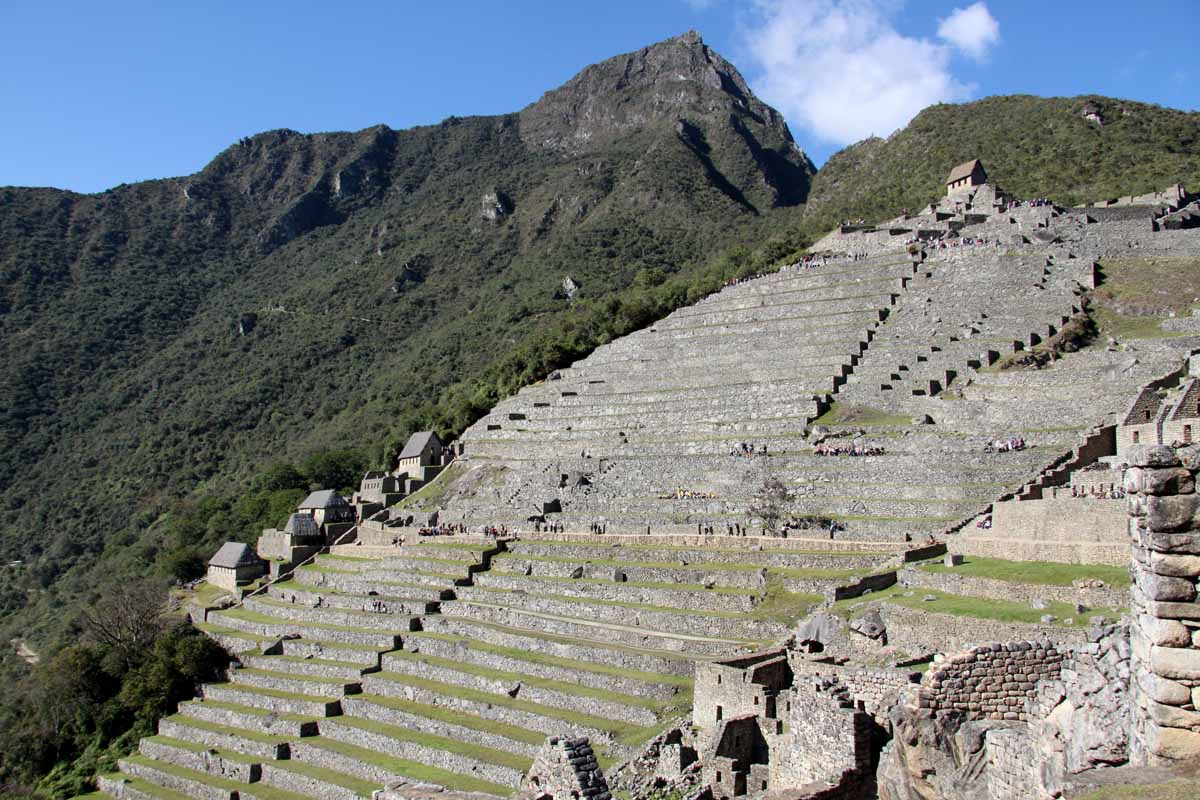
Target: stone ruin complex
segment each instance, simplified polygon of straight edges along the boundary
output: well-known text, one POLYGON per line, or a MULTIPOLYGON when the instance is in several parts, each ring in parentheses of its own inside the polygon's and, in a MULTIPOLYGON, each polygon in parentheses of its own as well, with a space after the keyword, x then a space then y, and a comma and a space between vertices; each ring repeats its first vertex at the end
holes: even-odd
POLYGON ((1018 202, 991 184, 978 163, 965 165, 936 206, 877 225, 845 225, 824 238, 804 261, 727 287, 507 398, 450 446, 418 435, 391 472, 368 473, 349 502, 321 494, 257 546, 270 571, 261 581, 192 607, 193 622, 238 656, 226 682, 206 685, 100 783, 102 795, 123 798, 543 798, 868 798, 937 800, 1075 797, 1101 784, 1159 779, 1158 769, 1200 758, 1200 529, 1195 488, 1200 449, 1189 442, 1200 419, 1200 334, 1187 317, 1165 321, 1161 337, 1077 343, 1066 339, 1088 316, 1102 258, 1200 257, 1200 234, 1180 222, 1196 207, 1183 189, 1069 210, 1046 201, 1018 202))

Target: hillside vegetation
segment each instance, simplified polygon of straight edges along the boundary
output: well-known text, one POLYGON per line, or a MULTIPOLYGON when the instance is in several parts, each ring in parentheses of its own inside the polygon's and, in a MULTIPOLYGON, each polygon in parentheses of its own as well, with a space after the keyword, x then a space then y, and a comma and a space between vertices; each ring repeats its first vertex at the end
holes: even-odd
POLYGON ((977 157, 983 160, 990 180, 1021 197, 1047 197, 1068 205, 1152 191, 1180 181, 1193 190, 1200 186, 1200 114, 1104 97, 1043 98, 1021 95, 992 97, 961 105, 939 104, 923 110, 910 124, 887 139, 870 138, 832 155, 814 179, 806 211, 806 226, 821 233, 845 219, 889 220, 905 208, 916 211, 945 192, 943 181, 952 166, 977 157), (1087 119, 1089 112, 1103 122, 1087 119))

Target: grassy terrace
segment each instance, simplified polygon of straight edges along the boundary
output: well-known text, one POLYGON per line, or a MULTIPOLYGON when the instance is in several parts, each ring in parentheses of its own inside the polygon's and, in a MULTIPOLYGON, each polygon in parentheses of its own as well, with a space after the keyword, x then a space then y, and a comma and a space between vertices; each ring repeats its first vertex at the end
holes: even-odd
MULTIPOLYGON (((532 745, 540 745, 546 740, 546 735, 540 732, 468 714, 460 710, 410 701, 401 698, 380 695, 362 694, 353 699, 366 701, 375 705, 400 711, 421 717, 486 733, 495 734, 516 741, 532 745)), ((343 717, 338 721, 344 721, 348 717, 343 717)))
POLYGON ((912 426, 912 418, 906 415, 890 414, 874 408, 849 406, 835 402, 828 410, 814 421, 813 425, 838 426, 912 426))
MULTIPOLYGON (((889 556, 894 554, 888 551, 857 551, 851 552, 832 550, 810 550, 763 547, 762 551, 745 548, 697 547, 684 545, 662 544, 620 543, 618 538, 619 549, 634 551, 668 551, 686 554, 700 551, 743 556, 757 554, 842 556, 889 556)), ((522 542, 547 544, 562 548, 581 547, 598 547, 597 541, 572 541, 538 540, 536 535, 522 537, 522 542)), ((503 558, 511 555, 522 558, 536 558, 518 553, 501 553, 497 558, 503 558)), ((693 565, 698 569, 708 569, 718 565, 705 563, 693 565)), ((758 569, 759 565, 745 565, 749 569, 758 569)), ((593 559, 591 563, 600 563, 593 559)), ((629 563, 622 561, 614 563, 629 563)))
POLYGON ((177 714, 166 718, 167 720, 192 728, 196 729, 271 745, 277 745, 289 741, 287 737, 277 736, 257 731, 223 725, 192 717, 177 714))
MULTIPOLYGON (((476 792, 506 797, 512 793, 513 788, 496 784, 381 753, 323 737, 304 739, 305 744, 343 755, 420 782, 435 783, 453 791, 476 792)), ((315 777, 326 771, 305 764, 308 769, 317 770, 315 777)), ((303 762, 273 762, 273 765, 304 763, 303 762)), ((379 789, 379 785, 372 785, 372 789, 379 789)))
MULTIPOLYGON (((609 641, 602 641, 517 627, 472 619, 461 620, 473 626, 491 629, 501 633, 537 639, 550 642, 599 648, 613 650, 682 662, 692 662, 698 660, 707 660, 699 656, 689 655, 674 651, 632 646, 609 641)), ((423 632, 407 634, 410 637, 431 635, 423 632)), ((444 619, 458 619, 447 614, 444 619)), ((461 636, 450 636, 451 639, 460 640, 461 636)))
MULTIPOLYGON (((304 796, 282 790, 260 783, 254 783, 252 790, 250 785, 235 781, 212 774, 189 769, 165 762, 152 760, 139 755, 131 755, 124 760, 173 776, 231 792, 245 792, 263 800, 304 800, 304 796)), ((227 754, 218 751, 222 756, 227 754)))
MULTIPOLYGON (((502 564, 507 560, 513 560, 578 565, 581 561, 587 564, 600 566, 687 570, 707 572, 756 572, 764 568, 770 573, 792 578, 839 579, 861 574, 864 570, 819 568, 780 567, 768 564, 724 563, 703 563, 683 565, 679 563, 582 557, 577 558, 525 555, 511 552, 498 555, 493 561, 493 565, 502 564)), ((806 553, 797 551, 797 555, 872 555, 861 553, 806 553)))
MULTIPOLYGON (((509 697, 504 694, 497 694, 394 672, 384 671, 377 673, 375 677, 395 683, 399 686, 410 686, 445 696, 479 704, 504 707, 537 715, 561 720, 570 724, 607 732, 623 744, 635 745, 652 737, 654 730, 611 719, 509 697)), ((690 693, 681 699, 680 712, 683 708, 683 698, 690 704, 690 693)))
MULTIPOLYGON (((130 787, 144 795, 162 800, 191 800, 188 796, 175 791, 158 786, 140 779, 118 773, 114 773, 103 776, 114 781, 125 780, 130 787)), ((110 798, 109 795, 99 792, 81 796, 85 798, 110 798)))
MULTIPOLYGON (((270 716, 279 719, 292 722, 310 722, 317 719, 310 715, 284 713, 262 708, 229 702, 212 700, 206 698, 202 700, 188 701, 189 702, 201 703, 205 706, 260 717, 266 717, 270 716)), ((193 718, 188 717, 189 725, 193 718)), ((224 686, 229 686, 232 684, 218 684, 224 686)), ((311 699, 307 696, 300 696, 306 699, 311 699)))
POLYGON ((658 714, 678 706, 681 693, 668 702, 628 695, 605 689, 538 677, 526 674, 493 669, 468 662, 405 651, 396 651, 391 657, 420 663, 452 672, 456 671, 488 679, 510 683, 517 682, 563 693, 596 699, 629 706, 641 707, 658 714))
POLYGON ((348 631, 360 632, 366 630, 383 634, 391 634, 400 635, 408 632, 408 629, 388 629, 368 624, 371 619, 377 620, 380 615, 364 614, 364 620, 369 622, 365 627, 355 627, 312 622, 289 620, 267 615, 241 608, 220 612, 227 616, 245 621, 280 626, 291 626, 325 630, 348 631))
POLYGON ((446 493, 456 480, 465 473, 467 467, 457 462, 453 462, 444 469, 428 483, 396 504, 393 508, 405 509, 412 508, 418 509, 435 507, 443 503, 446 493))
POLYGON ((1005 581, 1031 584, 1069 586, 1077 579, 1097 578, 1114 587, 1126 587, 1131 584, 1127 568, 1115 566, 1069 564, 1049 562, 1019 562, 971 556, 964 559, 964 563, 956 567, 947 567, 940 562, 930 562, 919 565, 919 569, 930 573, 955 574, 1005 581))
POLYGON ((432 632, 422 632, 409 635, 408 639, 418 641, 422 638, 430 638, 464 645, 469 649, 537 664, 626 678, 652 683, 668 684, 690 690, 693 684, 692 677, 659 673, 654 673, 549 655, 519 648, 508 647, 464 638, 457 636, 432 632))
POLYGON ((1048 614, 1058 617, 1057 622, 1047 624, 1052 627, 1071 628, 1085 628, 1089 626, 1088 617, 1099 614, 1118 619, 1121 610, 1102 607, 1093 609, 1083 615, 1077 614, 1073 604, 1057 602, 1046 603, 1046 609, 1034 609, 1027 604, 997 599, 968 597, 923 588, 907 589, 901 586, 894 586, 868 596, 867 600, 856 598, 840 601, 834 604, 831 611, 846 619, 867 603, 878 602, 936 613, 962 617, 994 620, 999 622, 1041 625, 1041 616, 1048 614), (932 601, 922 600, 926 594, 937 598, 932 601), (1067 619, 1073 620, 1069 625, 1067 619))
POLYGON ((413 730, 368 719, 344 716, 336 719, 336 724, 356 728, 360 730, 381 735, 393 740, 407 742, 430 748, 458 754, 483 762, 509 767, 523 772, 531 766, 532 759, 526 756, 445 737, 413 730))

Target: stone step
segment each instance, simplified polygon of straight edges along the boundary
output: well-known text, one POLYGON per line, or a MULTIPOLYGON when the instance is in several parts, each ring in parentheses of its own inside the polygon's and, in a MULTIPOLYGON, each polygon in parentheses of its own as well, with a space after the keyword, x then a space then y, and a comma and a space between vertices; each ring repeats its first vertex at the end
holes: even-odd
POLYGON ((305 639, 283 639, 281 643, 282 654, 289 659, 306 659, 329 660, 356 665, 365 669, 377 667, 380 653, 392 649, 393 646, 376 647, 305 639))
POLYGON ((404 555, 405 549, 401 547, 400 554, 373 558, 326 557, 318 560, 317 566, 369 574, 383 570, 393 572, 393 580, 408 581, 408 573, 420 573, 428 575, 443 576, 452 580, 468 577, 474 563, 461 560, 410 556, 404 555))
POLYGON ((509 795, 515 787, 497 784, 430 765, 399 758, 337 740, 317 736, 298 745, 293 759, 302 763, 336 770, 363 780, 386 784, 402 781, 438 784, 453 792, 476 792, 500 797, 509 795))
POLYGON ((345 718, 365 719, 487 747, 533 758, 537 754, 546 738, 541 732, 504 724, 496 720, 469 715, 460 710, 451 711, 439 706, 420 704, 396 697, 362 695, 344 699, 345 718))
POLYGON ((239 659, 243 667, 254 669, 289 673, 300 675, 329 678, 336 678, 348 683, 357 682, 366 667, 359 663, 335 660, 331 658, 291 656, 283 655, 243 655, 239 659))
POLYGON ((435 766, 449 771, 502 785, 516 786, 533 761, 530 757, 488 748, 481 745, 459 742, 453 739, 416 731, 367 719, 344 717, 334 722, 322 723, 322 738, 341 742, 397 758, 435 766))
POLYGON ((178 705, 178 714, 188 719, 234 729, 242 729, 258 734, 291 738, 316 735, 318 730, 314 715, 303 715, 277 712, 271 709, 243 703, 222 702, 211 698, 200 700, 184 701, 178 705))
POLYGON ((118 800, 191 800, 187 795, 126 774, 115 773, 107 775, 98 776, 97 784, 103 794, 118 800))
POLYGON ((414 629, 417 617, 381 611, 357 611, 323 606, 315 607, 287 602, 267 597, 255 596, 244 600, 243 608, 248 611, 275 618, 281 621, 290 620, 301 622, 361 629, 375 629, 380 628, 403 632, 414 629))
POLYGON ((191 742, 222 750, 230 750, 270 760, 287 758, 289 751, 287 737, 275 736, 252 730, 213 723, 183 714, 161 718, 158 724, 158 734, 174 739, 191 742))
POLYGON ((703 585, 615 582, 610 579, 578 578, 537 575, 530 576, 488 572, 476 577, 476 587, 524 591, 535 595, 543 593, 564 596, 645 604, 665 608, 745 613, 754 610, 759 598, 759 592, 753 589, 721 588, 705 589, 703 585))
POLYGON ((260 774, 259 764, 250 756, 230 751, 219 751, 198 743, 159 735, 140 739, 138 751, 141 756, 163 764, 169 764, 243 783, 258 781, 260 774))
POLYGON ((367 594, 372 591, 403 596, 412 596, 434 600, 445 599, 453 594, 452 588, 454 581, 438 576, 429 576, 413 573, 403 576, 383 574, 382 569, 371 572, 349 572, 308 566, 297 569, 292 579, 297 585, 312 589, 328 588, 353 594, 367 594))
POLYGON ((657 720, 654 701, 594 689, 588 686, 555 681, 521 673, 507 672, 470 664, 458 664, 452 660, 421 653, 399 651, 386 656, 384 672, 406 675, 464 687, 487 693, 519 698, 530 702, 624 721, 633 725, 646 726, 654 724, 657 720))
POLYGON ((674 651, 701 656, 713 656, 746 648, 756 643, 751 640, 735 640, 695 635, 676 634, 633 627, 551 615, 523 609, 477 604, 464 603, 455 608, 455 613, 443 615, 445 619, 469 619, 525 629, 532 629, 579 639, 617 643, 635 647, 646 645, 661 651, 674 651))
POLYGON ((306 695, 322 698, 339 698, 344 695, 357 693, 360 689, 359 679, 349 682, 341 679, 249 668, 229 669, 230 683, 237 687, 252 687, 298 695, 306 695))
POLYGON ((280 619, 239 609, 231 611, 211 612, 209 616, 225 627, 278 638, 282 638, 296 635, 314 641, 354 644, 391 649, 397 646, 401 636, 412 628, 410 623, 402 630, 392 630, 374 631, 340 626, 280 619))
MULTIPOLYGON (((660 607, 632 602, 601 600, 585 597, 552 594, 553 588, 533 595, 529 591, 468 587, 460 591, 461 601, 447 603, 447 613, 456 614, 455 609, 463 602, 543 612, 566 617, 574 617, 608 623, 628 625, 666 633, 689 634, 700 631, 713 636, 729 639, 750 639, 764 642, 786 635, 786 629, 779 624, 757 619, 742 613, 730 613, 690 611, 685 608, 660 607)), ((831 589, 839 582, 830 580, 821 583, 831 589)))
POLYGON ((632 696, 664 701, 669 700, 691 685, 690 679, 675 675, 648 673, 608 666, 580 659, 571 659, 442 634, 423 633, 410 636, 405 642, 405 651, 431 655, 460 662, 503 671, 526 674, 557 681, 590 686, 632 696))
POLYGON ((441 561, 461 561, 474 564, 482 562, 485 553, 493 551, 497 548, 494 542, 490 542, 475 544, 449 542, 445 543, 433 543, 427 542, 413 543, 405 541, 400 551, 409 557, 435 559, 441 561))
POLYGON ((118 761, 118 766, 123 773, 144 781, 198 800, 239 800, 239 787, 248 785, 233 781, 226 781, 216 776, 171 764, 155 761, 140 755, 132 755, 118 761))
POLYGON ((297 716, 307 716, 323 718, 340 714, 339 698, 335 696, 317 696, 287 692, 243 684, 204 684, 203 689, 204 698, 220 702, 237 704, 297 716))
POLYGON ((365 780, 352 774, 290 759, 283 761, 270 762, 262 765, 262 779, 255 789, 256 793, 262 791, 262 786, 271 787, 271 791, 286 792, 291 795, 322 800, 358 800, 371 797, 385 785, 385 780, 365 780))
POLYGON ((370 590, 376 594, 349 593, 334 589, 309 587, 290 582, 274 585, 267 591, 272 600, 304 606, 313 607, 319 603, 322 607, 342 609, 351 611, 385 613, 393 615, 420 615, 436 611, 440 600, 392 594, 386 591, 370 590))
POLYGON ((497 695, 409 675, 383 672, 370 676, 368 691, 370 695, 401 699, 426 705, 433 705, 485 719, 493 719, 502 723, 540 732, 548 736, 568 725, 574 734, 593 737, 601 741, 610 741, 613 730, 622 727, 610 718, 591 717, 581 713, 511 698, 504 694, 497 695))

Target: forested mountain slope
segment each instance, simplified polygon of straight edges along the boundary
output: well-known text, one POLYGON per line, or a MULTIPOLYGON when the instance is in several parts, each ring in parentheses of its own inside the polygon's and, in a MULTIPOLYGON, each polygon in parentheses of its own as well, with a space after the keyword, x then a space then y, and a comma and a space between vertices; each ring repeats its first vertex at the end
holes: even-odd
MULTIPOLYGON (((477 376, 522 343, 579 321, 602 319, 620 333, 656 314, 652 304, 602 305, 634 283, 651 288, 675 272, 684 285, 723 248, 756 241, 794 221, 814 170, 777 113, 754 98, 736 70, 691 33, 593 66, 518 114, 445 120, 439 125, 396 132, 382 126, 354 133, 313 134, 273 131, 241 140, 195 175, 122 186, 90 197, 49 189, 0 188, 0 356, 7 369, 0 391, 0 551, 25 564, 4 574, 0 608, 11 613, 50 588, 50 599, 92 586, 91 579, 61 581, 63 572, 110 547, 110 572, 148 572, 169 548, 211 546, 211 541, 163 542, 151 529, 176 499, 232 491, 273 460, 297 461, 324 449, 358 448, 366 462, 380 462, 413 425, 432 422, 413 413, 452 383, 477 376)), ((459 428, 504 392, 568 355, 553 340, 534 347, 444 406, 439 428, 459 428)), ((609 334, 591 329, 574 337, 586 341, 609 334)))
POLYGON ((944 180, 951 167, 977 157, 983 160, 991 180, 1020 197, 1049 197, 1062 204, 1075 204, 1156 190, 1180 181, 1193 190, 1200 184, 1200 114, 1130 101, 1096 96, 1053 98, 1017 95, 990 97, 973 103, 932 105, 887 139, 870 138, 834 154, 814 179, 806 210, 806 223, 813 231, 824 231, 846 218, 876 220, 894 217, 904 207, 915 211, 944 193, 944 180))

